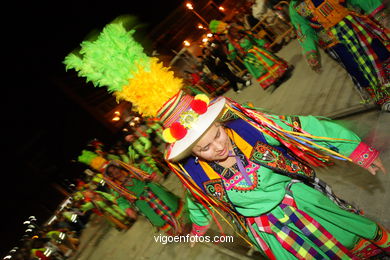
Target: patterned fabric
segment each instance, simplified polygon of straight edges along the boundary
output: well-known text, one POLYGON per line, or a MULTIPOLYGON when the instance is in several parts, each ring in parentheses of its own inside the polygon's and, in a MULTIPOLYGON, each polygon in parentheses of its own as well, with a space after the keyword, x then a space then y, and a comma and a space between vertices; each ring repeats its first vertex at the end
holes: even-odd
MULTIPOLYGON (((181 225, 181 221, 180 220, 182 216, 183 212, 184 206, 183 202, 180 199, 179 204, 177 211, 174 213, 174 217, 177 221, 178 225, 181 225)), ((160 230, 165 232, 169 235, 173 235, 177 233, 178 230, 177 230, 172 229, 172 227, 170 223, 166 223, 165 225, 159 228, 160 230)), ((181 230, 181 226, 179 228, 179 230, 181 230)))
POLYGON ((246 218, 246 222, 251 232, 262 251, 263 251, 270 260, 276 260, 276 257, 268 245, 259 235, 253 227, 253 225, 257 223, 258 222, 262 224, 256 226, 263 232, 265 228, 270 234, 271 230, 270 227, 265 223, 268 223, 266 217, 262 216, 261 217, 251 218, 246 218), (262 223, 264 220, 264 224, 262 223))
MULTIPOLYGON (((383 251, 388 252, 390 243, 389 232, 379 226, 376 237, 371 241, 360 239, 352 250, 348 250, 342 245, 317 222, 304 212, 298 209, 296 204, 291 194, 290 188, 293 183, 300 182, 296 180, 292 180, 286 189, 287 193, 280 206, 285 211, 285 217, 278 219, 273 215, 269 213, 258 217, 251 218, 247 218, 246 221, 250 229, 259 245, 271 260, 272 258, 272 253, 265 242, 255 231, 252 226, 255 224, 260 231, 275 235, 283 247, 300 259, 323 259, 324 257, 318 254, 315 249, 309 246, 293 231, 286 225, 292 223, 297 227, 324 252, 331 259, 340 259, 344 257, 355 259, 367 259, 370 257, 381 255, 383 251)), ((329 188, 326 195, 333 193, 329 188)))
POLYGON ((369 14, 369 17, 376 21, 384 26, 386 25, 384 23, 386 18, 389 14, 389 10, 387 10, 385 5, 383 4, 382 4, 369 14))
POLYGON ((293 131, 296 132, 300 132, 302 131, 301 126, 301 122, 298 116, 279 116, 280 119, 284 120, 284 121, 287 125, 291 126, 293 131), (291 124, 288 122, 291 121, 291 124), (286 121, 287 120, 289 121, 286 121))
POLYGON ((240 191, 247 191, 252 190, 257 187, 258 183, 257 170, 261 167, 249 161, 237 146, 233 142, 232 144, 234 152, 238 157, 242 164, 246 173, 250 179, 251 184, 247 183, 236 162, 231 168, 225 168, 218 164, 214 162, 210 162, 211 168, 218 173, 221 177, 223 181, 226 190, 234 189, 240 191))
POLYGON ((372 242, 379 247, 384 251, 388 253, 386 254, 390 254, 390 233, 386 229, 379 225, 378 224, 378 229, 376 237, 374 238, 372 242))
MULTIPOLYGON (((390 253, 390 236, 389 231, 388 231, 382 227, 383 226, 378 225, 377 233, 375 237, 372 241, 369 241, 363 238, 358 241, 353 249, 350 251, 354 253, 354 254, 362 259, 368 259, 371 257, 378 257, 378 255, 385 254, 389 255, 390 253)), ((379 258, 373 258, 376 259, 381 259, 379 258)))
POLYGON ((204 188, 206 193, 211 195, 221 201, 227 202, 228 201, 226 195, 225 189, 223 188, 223 184, 221 180, 222 179, 213 179, 203 183, 204 188))
POLYGON ((315 173, 313 169, 306 165, 296 160, 293 160, 291 156, 289 158, 280 151, 272 146, 259 142, 257 142, 253 150, 251 155, 250 160, 261 165, 271 169, 278 173, 286 175, 290 177, 295 178, 302 179, 306 181, 311 180, 315 177, 315 173))
POLYGON ((180 114, 184 111, 188 109, 193 98, 192 98, 184 93, 183 91, 179 91, 174 97, 174 98, 169 99, 166 104, 163 105, 158 112, 158 116, 164 127, 165 128, 169 128, 173 122, 177 121, 180 114))
POLYGON ((308 0, 304 2, 306 2, 310 10, 315 18, 322 26, 326 30, 332 27, 341 21, 345 17, 349 14, 349 10, 339 3, 343 1, 335 0, 324 0, 316 7, 312 0, 308 0))
POLYGON ((117 183, 117 181, 111 179, 111 177, 104 175, 104 180, 110 188, 111 188, 119 194, 127 199, 127 200, 132 201, 136 200, 137 198, 136 194, 126 189, 126 185, 131 185, 131 178, 130 178, 123 183, 117 183))
POLYGON ((387 61, 390 58, 388 33, 369 17, 347 9, 333 0, 326 0, 318 2, 313 0, 307 0, 299 3, 292 1, 291 8, 298 17, 294 17, 294 25, 298 31, 300 42, 308 56, 310 65, 317 62, 316 57, 311 57, 311 52, 316 51, 317 42, 316 38, 318 38, 318 45, 334 56, 336 60, 344 66, 361 94, 364 103, 367 103, 368 95, 380 106, 390 100, 390 75, 386 69, 387 61), (344 13, 335 21, 339 22, 329 24, 326 20, 329 16, 327 11, 344 13), (333 11, 328 8, 323 8, 330 2, 335 7, 333 11), (312 31, 308 30, 305 26, 311 27, 312 31), (323 15, 327 15, 325 21, 323 15), (304 17, 304 21, 300 20, 304 17), (311 34, 315 33, 315 37, 311 34))
POLYGON ((257 67, 262 67, 264 71, 263 70, 263 75, 257 78, 257 80, 262 88, 264 89, 268 87, 277 81, 280 77, 284 75, 288 68, 287 62, 278 58, 267 51, 255 46, 247 52, 254 55, 247 55, 243 60, 257 67), (262 56, 271 61, 273 65, 267 63, 262 56))
POLYGON ((180 226, 177 222, 173 212, 172 211, 162 200, 157 197, 149 187, 145 187, 144 195, 140 196, 139 200, 143 200, 147 202, 150 207, 158 215, 175 230, 178 230, 180 226))
POLYGON ((357 147, 352 153, 349 157, 353 160, 353 162, 364 168, 368 168, 372 163, 379 155, 379 152, 375 149, 362 142, 357 147))
POLYGON ((364 71, 367 76, 371 76, 373 81, 374 86, 378 84, 377 79, 375 73, 375 68, 373 68, 369 57, 367 54, 372 56, 373 52, 372 50, 368 53, 366 53, 369 46, 363 45, 367 42, 372 41, 372 38, 368 37, 367 33, 363 31, 357 32, 353 29, 363 28, 358 25, 356 20, 351 17, 353 16, 348 16, 346 20, 342 21, 336 26, 332 30, 333 33, 338 36, 342 43, 346 44, 351 53, 353 54, 355 59, 361 67, 361 70, 364 71))
POLYGON ((119 160, 115 160, 113 161, 109 161, 111 162, 107 165, 106 169, 110 166, 112 165, 126 171, 128 173, 126 174, 141 180, 146 180, 151 178, 150 174, 129 164, 123 162, 119 160))
POLYGON ((284 211, 285 216, 281 219, 276 218, 273 214, 269 213, 260 217, 250 218, 249 223, 256 223, 260 231, 274 234, 283 247, 299 259, 324 259, 324 256, 319 253, 318 250, 312 247, 306 242, 296 233, 287 226, 288 223, 292 223, 309 239, 316 245, 317 245, 324 254, 331 259, 341 259, 347 257, 352 259, 352 254, 327 231, 316 221, 304 212, 298 209, 292 196, 286 194, 286 195, 279 207, 284 211))
MULTIPOLYGON (((315 177, 313 182, 309 185, 311 186, 325 195, 336 204, 341 208, 347 211, 353 212, 353 213, 361 215, 364 213, 351 204, 344 200, 343 200, 336 196, 331 188, 328 184, 316 177, 315 177)), ((293 180, 290 185, 295 182, 293 180)))
POLYGON ((370 257, 376 256, 382 253, 382 250, 376 246, 371 242, 365 239, 361 238, 357 243, 353 249, 351 251, 353 254, 361 259, 370 259, 370 257))
POLYGON ((221 116, 220 119, 222 122, 229 121, 231 121, 239 118, 239 116, 232 111, 230 110, 225 110, 221 116))
MULTIPOLYGON (((318 36, 318 45, 325 49, 337 43, 337 41, 333 34, 328 30, 321 26, 321 24, 315 19, 313 14, 311 10, 305 1, 304 1, 300 3, 295 7, 298 14, 303 17, 307 19, 310 23, 310 27, 312 27, 316 32, 318 36)), ((302 31, 301 26, 298 26, 297 30, 298 34, 298 40, 302 43, 306 40, 306 36, 302 31)), ((311 55, 309 54, 313 52, 309 52, 309 53, 304 55, 311 55)))

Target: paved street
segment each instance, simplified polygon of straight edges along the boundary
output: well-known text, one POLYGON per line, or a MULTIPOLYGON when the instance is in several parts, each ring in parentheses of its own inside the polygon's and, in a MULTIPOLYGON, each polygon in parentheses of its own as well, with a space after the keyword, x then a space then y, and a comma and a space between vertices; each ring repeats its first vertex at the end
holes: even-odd
MULTIPOLYGON (((281 114, 294 114, 324 116, 337 119, 340 123, 352 129, 368 143, 373 145, 382 152, 381 156, 386 168, 390 171, 390 113, 385 113, 378 110, 372 105, 360 105, 360 98, 349 77, 338 64, 322 53, 323 72, 319 74, 311 71, 301 55, 301 48, 294 39, 277 54, 295 66, 292 76, 289 80, 275 89, 262 90, 255 82, 237 95, 230 89, 225 95, 241 103, 250 102, 257 107, 261 107, 272 113, 281 114)), ((253 256, 246 256, 249 246, 242 240, 236 236, 233 244, 224 243, 216 245, 211 243, 197 243, 193 249, 187 243, 173 243, 164 245, 155 241, 153 236, 158 235, 144 218, 140 218, 128 231, 119 231, 112 227, 104 219, 94 218, 82 234, 80 249, 72 259, 88 260, 163 259, 214 259, 261 259, 255 251, 253 256)), ((332 186, 336 194, 363 209, 367 216, 381 223, 386 227, 390 229, 390 208, 385 205, 390 205, 390 174, 385 175, 381 173, 373 176, 364 170, 349 163, 340 163, 328 169, 318 169, 318 176, 332 186)), ((179 196, 183 196, 183 190, 176 176, 172 175, 164 182, 165 186, 179 196)), ((220 220, 227 235, 234 235, 234 231, 220 220)), ((211 227, 210 234, 218 234, 215 224, 211 227)))

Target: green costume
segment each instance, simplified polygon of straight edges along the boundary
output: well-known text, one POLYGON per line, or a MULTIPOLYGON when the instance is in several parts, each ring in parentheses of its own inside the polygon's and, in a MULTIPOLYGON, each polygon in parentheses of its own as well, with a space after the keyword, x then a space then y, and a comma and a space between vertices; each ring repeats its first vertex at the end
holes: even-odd
POLYGON ((150 173, 137 173, 133 173, 134 168, 129 168, 126 164, 116 161, 118 162, 110 162, 104 174, 105 179, 107 183, 113 190, 113 192, 116 196, 116 201, 121 209, 124 211, 135 207, 138 211, 148 219, 152 225, 163 231, 170 233, 180 232, 181 228, 181 224, 178 219, 181 217, 183 206, 180 198, 173 194, 157 183, 149 182, 148 178, 150 173), (123 182, 115 179, 110 171, 111 167, 115 168, 125 177, 123 182))
MULTIPOLYGON (((353 255, 362 257, 382 251, 378 247, 388 250, 390 241, 388 237, 379 234, 389 234, 374 222, 361 215, 352 206, 336 197, 331 191, 330 187, 315 177, 315 172, 309 165, 282 149, 280 140, 258 130, 246 121, 236 116, 225 123, 227 133, 232 143, 234 152, 243 166, 243 172, 237 163, 228 169, 214 162, 196 161, 191 155, 182 165, 186 173, 210 199, 219 201, 222 207, 233 213, 245 226, 252 241, 271 259, 307 259, 311 257, 318 259, 349 258, 353 255), (251 180, 246 180, 245 175, 251 180)), ((264 114, 265 118, 271 119, 274 124, 288 131, 300 131, 321 137, 316 143, 328 148, 350 158, 357 164, 367 167, 379 155, 376 150, 360 142, 360 138, 350 131, 331 121, 320 120, 312 116, 283 117, 264 114), (343 140, 322 139, 336 137, 343 140)), ((187 198, 190 217, 194 224, 192 233, 203 234, 212 219, 208 210, 199 203, 187 198)))
POLYGON ((389 32, 377 23, 377 14, 384 14, 386 9, 381 0, 292 0, 290 3, 290 13, 291 21, 297 31, 298 40, 303 50, 303 54, 311 68, 315 70, 319 70, 321 65, 318 47, 322 48, 333 58, 344 67, 346 71, 351 77, 356 87, 360 92, 364 102, 368 102, 370 97, 379 105, 381 105, 383 110, 389 111, 389 94, 390 82, 389 67, 390 61, 389 32))
POLYGON ((237 56, 241 57, 245 66, 250 74, 257 80, 262 88, 265 89, 271 85, 277 83, 282 76, 287 72, 289 66, 288 66, 287 62, 273 54, 267 49, 268 43, 263 39, 259 39, 250 32, 245 30, 243 27, 235 24, 227 25, 222 22, 212 20, 210 23, 210 30, 215 33, 226 33, 228 40, 228 58, 232 60, 236 59, 237 56))
POLYGON ((161 176, 167 173, 163 173, 157 165, 155 158, 153 158, 151 150, 152 146, 152 142, 146 137, 142 136, 137 138, 137 140, 132 143, 128 148, 129 163, 133 164, 141 169, 146 172, 151 174, 153 172, 161 176))
POLYGON ((247 68, 249 72, 259 83, 262 88, 265 89, 276 82, 287 70, 288 66, 287 62, 276 56, 270 52, 265 48, 266 42, 264 39, 258 39, 249 35, 239 40, 238 44, 233 42, 233 39, 229 42, 228 46, 229 56, 228 54, 229 59, 233 60, 241 53, 245 67, 247 68))
POLYGON ((83 212, 90 211, 88 210, 96 209, 102 212, 106 212, 115 218, 125 223, 128 221, 127 216, 123 210, 116 204, 115 197, 112 195, 108 193, 99 191, 90 191, 94 194, 93 198, 86 194, 85 197, 84 195, 86 201, 80 208, 83 212))
POLYGON ((163 202, 163 204, 158 206, 162 207, 163 214, 170 214, 179 210, 180 202, 179 198, 166 190, 159 185, 154 183, 147 183, 136 179, 132 179, 125 187, 128 191, 132 193, 139 198, 132 203, 124 197, 120 196, 119 193, 114 191, 114 193, 117 198, 116 200, 120 208, 124 211, 129 208, 133 208, 135 206, 137 210, 149 220, 153 226, 161 228, 167 224, 167 221, 159 214, 155 212, 154 206, 152 206, 147 198, 149 197, 153 202, 153 197, 157 198, 163 202), (164 210, 165 206, 169 208, 169 210, 164 210))

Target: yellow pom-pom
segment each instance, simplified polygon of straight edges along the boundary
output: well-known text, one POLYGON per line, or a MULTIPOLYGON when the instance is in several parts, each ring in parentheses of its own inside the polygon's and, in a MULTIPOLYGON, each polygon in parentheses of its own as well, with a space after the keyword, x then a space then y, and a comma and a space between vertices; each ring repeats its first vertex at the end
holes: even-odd
POLYGON ((162 136, 165 142, 170 143, 172 143, 176 141, 176 138, 175 138, 171 135, 170 128, 166 128, 162 133, 162 136))
POLYGON ((200 100, 204 101, 207 105, 209 104, 210 100, 207 96, 208 95, 203 94, 199 94, 195 96, 194 99, 196 100, 200 100))

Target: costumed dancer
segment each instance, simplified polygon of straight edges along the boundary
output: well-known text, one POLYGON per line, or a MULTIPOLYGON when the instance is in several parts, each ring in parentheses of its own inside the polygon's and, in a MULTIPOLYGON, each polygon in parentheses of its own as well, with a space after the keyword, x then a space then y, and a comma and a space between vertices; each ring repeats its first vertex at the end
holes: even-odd
POLYGON ((118 206, 116 202, 116 198, 111 194, 106 192, 99 191, 93 188, 88 185, 81 192, 84 203, 80 207, 81 212, 87 212, 94 209, 94 212, 98 212, 98 215, 104 215, 119 229, 128 229, 136 218, 127 214, 118 206))
POLYGON ((146 217, 154 227, 169 234, 176 234, 181 232, 183 223, 181 221, 183 210, 183 204, 180 198, 170 192, 160 185, 152 181, 155 174, 145 172, 123 162, 118 160, 109 161, 90 151, 84 150, 79 157, 79 161, 87 164, 103 173, 103 177, 107 185, 111 188, 112 192, 115 197, 115 201, 121 210, 133 219, 137 219, 137 212, 146 217))
POLYGON ((228 58, 232 60, 236 59, 237 56, 241 57, 245 66, 250 74, 255 78, 263 89, 265 89, 274 84, 280 85, 286 73, 291 71, 292 67, 288 65, 286 61, 272 53, 266 48, 270 45, 263 39, 259 39, 252 35, 251 32, 236 24, 228 24, 222 21, 212 20, 210 23, 210 28, 211 32, 221 34, 226 34, 228 41, 228 58))
POLYGON ((321 68, 320 56, 317 47, 321 47, 341 64, 345 69, 352 79, 364 102, 368 103, 371 99, 384 111, 390 112, 390 51, 389 30, 378 23, 376 19, 383 21, 380 17, 384 10, 384 6, 380 0, 292 0, 290 3, 290 15, 291 21, 297 32, 299 42, 303 49, 303 54, 311 68, 318 72, 321 68), (346 5, 359 8, 365 13, 363 14, 357 13, 346 7, 346 5))
POLYGON ((159 157, 162 157, 162 153, 158 149, 152 141, 154 141, 150 133, 148 133, 151 129, 147 128, 146 131, 141 130, 139 126, 134 134, 125 133, 124 137, 124 141, 128 144, 127 153, 129 157, 131 163, 137 163, 140 168, 145 171, 147 171, 141 167, 147 167, 153 169, 153 171, 161 177, 165 177, 169 174, 169 170, 164 164, 160 162, 159 157))
MULTIPOLYGON (((165 129, 163 133, 164 138, 170 145, 164 157, 196 201, 189 199, 190 218, 193 222, 192 235, 203 235, 209 226, 210 220, 220 208, 231 215, 236 223, 247 233, 253 243, 270 259, 335 259, 366 258, 389 251, 390 239, 389 232, 380 225, 361 215, 359 211, 333 194, 330 187, 316 177, 314 167, 328 165, 332 159, 351 161, 365 168, 374 175, 378 169, 384 170, 378 151, 364 143, 352 132, 331 121, 318 119, 312 116, 277 116, 265 114, 253 109, 246 108, 227 98, 220 97, 211 101, 205 95, 189 96, 180 90, 180 83, 168 85, 150 70, 148 74, 144 74, 133 88, 123 87, 113 92, 116 97, 132 102, 138 110, 148 116, 158 117, 165 129)), ((114 41, 125 38, 132 46, 134 40, 121 24, 110 24, 100 34, 114 41), (114 26, 121 34, 108 34, 114 26)), ((122 46, 120 58, 128 54, 129 47, 122 46)), ((102 52, 112 52, 107 49, 108 44, 100 45, 102 52)), ((75 68, 69 60, 64 60, 68 68, 75 68)), ((84 64, 88 69, 88 59, 79 59, 84 64)), ((78 67, 79 73, 85 76, 82 66, 78 67)), ((106 65, 113 69, 113 64, 106 65)), ((95 41, 96 46, 100 43, 95 41)))

